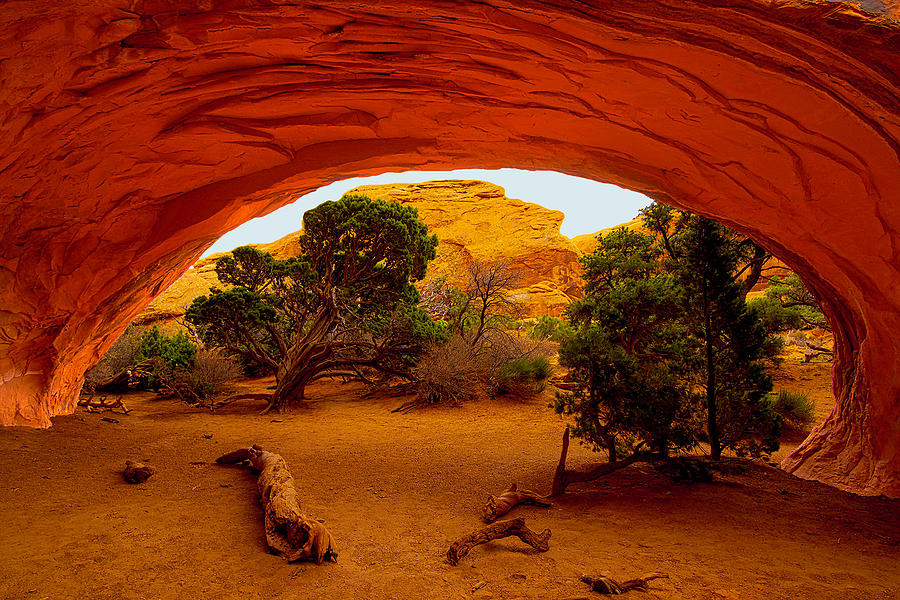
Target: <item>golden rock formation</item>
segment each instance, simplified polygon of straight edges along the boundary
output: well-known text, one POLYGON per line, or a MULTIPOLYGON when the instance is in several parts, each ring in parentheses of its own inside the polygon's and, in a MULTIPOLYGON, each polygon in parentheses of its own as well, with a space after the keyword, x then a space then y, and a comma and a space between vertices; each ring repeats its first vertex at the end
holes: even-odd
POLYGON ((753 237, 804 276, 821 299, 835 329, 835 411, 783 464, 793 473, 868 494, 900 495, 900 253, 900 72, 900 32, 895 1, 856 5, 809 0, 625 0, 577 3, 554 0, 493 0, 477 3, 375 1, 298 2, 175 0, 44 0, 0 3, 0 354, 0 423, 48 426, 53 415, 72 411, 86 370, 151 299, 181 275, 221 233, 331 181, 393 170, 473 167, 551 169, 617 184, 720 220, 753 237))
MULTIPOLYGON (((518 276, 518 286, 512 290, 514 297, 523 304, 524 316, 560 315, 571 300, 580 296, 581 270, 577 259, 582 253, 560 230, 564 213, 506 197, 502 187, 482 181, 444 180, 413 184, 361 185, 349 192, 414 206, 418 211, 419 217, 439 239, 437 258, 429 265, 428 278, 446 276, 450 282, 459 285, 471 260, 488 264, 507 263, 518 276)), ((221 253, 200 260, 149 305, 135 320, 138 325, 181 317, 193 299, 219 284, 214 269, 215 261, 221 253)), ((270 252, 277 258, 287 258, 299 254, 298 231, 269 244, 255 244, 259 249, 270 252)))

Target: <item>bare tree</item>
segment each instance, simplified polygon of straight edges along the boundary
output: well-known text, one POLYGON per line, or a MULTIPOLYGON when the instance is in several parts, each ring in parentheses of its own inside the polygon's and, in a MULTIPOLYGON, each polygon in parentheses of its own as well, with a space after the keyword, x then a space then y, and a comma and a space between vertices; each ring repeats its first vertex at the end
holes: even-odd
POLYGON ((513 296, 512 290, 520 284, 522 278, 520 272, 508 261, 486 263, 470 259, 466 266, 466 279, 460 289, 462 293, 461 302, 451 315, 451 330, 460 333, 466 332, 467 337, 473 346, 479 345, 488 331, 504 329, 503 325, 511 318, 518 319, 523 315, 523 304, 513 296))

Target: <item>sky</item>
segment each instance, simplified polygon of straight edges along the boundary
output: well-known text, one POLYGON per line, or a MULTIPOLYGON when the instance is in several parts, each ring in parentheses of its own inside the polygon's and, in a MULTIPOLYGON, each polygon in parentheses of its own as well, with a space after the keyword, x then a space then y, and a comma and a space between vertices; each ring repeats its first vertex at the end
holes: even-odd
POLYGON ((362 185, 397 183, 414 183, 443 179, 468 179, 489 181, 504 188, 507 196, 561 211, 566 215, 560 230, 567 238, 590 233, 626 222, 634 218, 639 210, 652 202, 641 194, 611 185, 550 171, 529 171, 513 169, 488 170, 468 169, 451 171, 417 171, 383 174, 378 176, 353 178, 327 185, 263 217, 256 218, 225 234, 204 255, 228 251, 245 244, 271 242, 300 229, 304 212, 326 201, 339 199, 344 193, 355 187, 362 185))

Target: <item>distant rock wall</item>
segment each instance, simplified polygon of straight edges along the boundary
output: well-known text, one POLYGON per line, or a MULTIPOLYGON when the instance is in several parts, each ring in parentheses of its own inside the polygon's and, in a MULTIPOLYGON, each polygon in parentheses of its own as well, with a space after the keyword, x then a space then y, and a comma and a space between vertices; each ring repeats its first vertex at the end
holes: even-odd
MULTIPOLYGON (((520 282, 511 292, 522 304, 527 318, 545 315, 559 316, 572 300, 581 296, 581 269, 577 259, 582 253, 570 239, 560 233, 564 213, 506 197, 502 187, 483 181, 443 180, 414 184, 396 184, 361 186, 349 191, 416 207, 420 218, 439 239, 436 258, 429 264, 427 279, 446 275, 450 283, 461 284, 469 260, 490 264, 505 262, 517 273, 520 282)), ((202 259, 164 291, 134 320, 139 325, 180 318, 193 299, 219 284, 214 269, 218 254, 202 259)), ((277 258, 287 258, 299 254, 298 231, 269 244, 254 244, 260 249, 270 252, 277 258)))

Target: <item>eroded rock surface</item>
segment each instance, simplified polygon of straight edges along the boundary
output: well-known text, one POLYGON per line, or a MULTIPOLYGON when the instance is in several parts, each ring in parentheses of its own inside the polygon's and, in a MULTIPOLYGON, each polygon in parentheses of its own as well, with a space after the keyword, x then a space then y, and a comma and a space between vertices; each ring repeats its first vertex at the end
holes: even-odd
MULTIPOLYGON (((415 206, 420 218, 439 239, 436 258, 429 264, 428 278, 446 276, 451 283, 460 285, 470 261, 486 264, 506 263, 517 276, 517 286, 511 291, 526 312, 521 316, 560 315, 573 298, 580 297, 581 271, 578 260, 581 253, 571 240, 559 232, 565 214, 531 203, 506 197, 502 187, 484 181, 445 180, 411 184, 362 185, 347 192, 415 206)), ((212 255, 199 261, 153 301, 136 319, 138 325, 181 317, 195 296, 208 292, 211 287, 220 286, 214 268, 218 255, 212 255)), ((299 255, 298 231, 269 244, 256 244, 259 249, 272 253, 277 259, 299 255)))
MULTIPOLYGON (((732 0, 625 0, 591 3, 525 0, 473 3, 374 1, 277 4, 260 1, 47 0, 0 3, 0 377, 0 423, 47 426, 50 416, 73 410, 84 372, 149 301, 182 273, 222 233, 329 181, 390 170, 470 167, 552 169, 622 185, 720 220, 754 237, 804 276, 821 298, 835 328, 835 412, 784 464, 795 473, 864 493, 900 495, 900 240, 900 74, 900 28, 886 16, 831 2, 732 0)), ((880 10, 897 15, 896 1, 880 10)))

